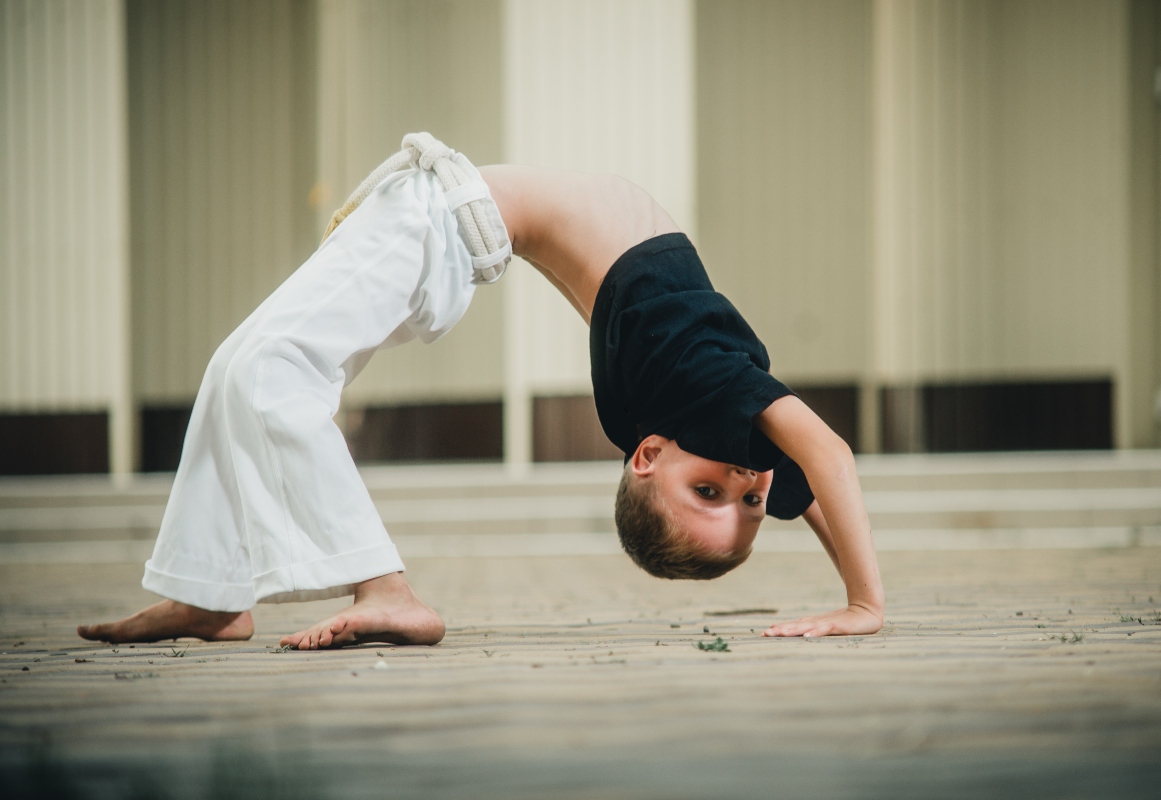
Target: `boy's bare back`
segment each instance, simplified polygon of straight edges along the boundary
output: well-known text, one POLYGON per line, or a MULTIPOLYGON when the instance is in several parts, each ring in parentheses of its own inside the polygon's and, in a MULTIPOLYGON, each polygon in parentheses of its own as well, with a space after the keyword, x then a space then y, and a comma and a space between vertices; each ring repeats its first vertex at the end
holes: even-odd
POLYGON ((595 175, 512 165, 495 165, 479 168, 508 230, 514 253, 535 265, 569 300, 589 322, 599 287, 612 264, 630 248, 658 235, 680 231, 674 221, 645 190, 622 178, 610 175, 595 175))

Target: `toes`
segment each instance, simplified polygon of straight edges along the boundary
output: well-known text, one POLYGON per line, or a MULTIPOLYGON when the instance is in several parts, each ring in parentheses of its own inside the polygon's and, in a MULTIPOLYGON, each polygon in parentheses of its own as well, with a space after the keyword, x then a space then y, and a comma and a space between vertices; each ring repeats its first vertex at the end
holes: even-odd
POLYGON ((78 635, 88 640, 95 641, 102 641, 106 639, 105 625, 82 625, 77 628, 78 635))
POLYGON ((328 643, 347 643, 352 637, 343 635, 348 626, 348 621, 344 619, 338 619, 331 623, 328 628, 328 643))
POLYGON ((325 621, 307 630, 283 637, 280 641, 280 645, 285 646, 289 645, 300 650, 317 650, 321 648, 337 647, 347 643, 348 639, 353 640, 352 636, 347 633, 350 624, 347 620, 339 618, 325 621))
POLYGON ((300 631, 283 638, 279 643, 283 646, 287 646, 293 649, 307 649, 309 641, 308 638, 309 631, 300 631))

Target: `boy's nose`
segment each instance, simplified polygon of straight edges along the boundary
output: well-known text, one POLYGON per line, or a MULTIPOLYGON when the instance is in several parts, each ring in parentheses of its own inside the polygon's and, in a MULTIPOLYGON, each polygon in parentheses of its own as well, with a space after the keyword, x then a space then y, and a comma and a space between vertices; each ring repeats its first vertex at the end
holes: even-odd
POLYGON ((754 471, 737 467, 733 467, 733 473, 739 482, 744 483, 748 486, 752 486, 758 479, 758 473, 754 471))

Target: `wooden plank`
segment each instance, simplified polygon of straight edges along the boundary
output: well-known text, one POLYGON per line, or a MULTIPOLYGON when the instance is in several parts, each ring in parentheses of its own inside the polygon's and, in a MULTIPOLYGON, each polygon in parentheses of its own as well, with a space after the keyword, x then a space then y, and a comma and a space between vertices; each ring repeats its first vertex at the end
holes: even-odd
MULTIPOLYGON (((472 780, 465 769, 529 759, 534 773, 580 795, 605 781, 599 764, 633 757, 643 765, 685 754, 730 786, 734 759, 837 759, 847 765, 851 759, 1015 759, 1060 768, 1092 758, 1154 765, 1161 729, 1161 548, 881 554, 889 605, 887 624, 879 635, 810 641, 761 639, 757 634, 773 619, 828 610, 842 601, 841 585, 821 554, 760 554, 735 573, 715 582, 665 582, 648 578, 620 556, 416 560, 408 575, 419 592, 445 615, 450 634, 437 648, 366 646, 338 652, 277 653, 277 638, 345 604, 345 600, 255 608, 258 633, 250 643, 183 643, 114 648, 83 642, 71 632, 77 622, 118 617, 149 603, 136 567, 121 565, 0 566, 0 753, 11 755, 38 737, 48 736, 62 761, 110 770, 188 764, 211 757, 222 740, 273 757, 287 750, 352 762, 351 782, 386 752, 429 771, 455 752, 461 781, 472 780), (702 652, 694 645, 722 636, 730 652, 702 652), (543 765, 566 762, 592 769, 556 774, 543 765), (740 611, 780 607, 776 615, 740 611)), ((657 777, 643 766, 618 778, 648 788, 657 777)), ((495 785, 521 795, 497 773, 495 785)))

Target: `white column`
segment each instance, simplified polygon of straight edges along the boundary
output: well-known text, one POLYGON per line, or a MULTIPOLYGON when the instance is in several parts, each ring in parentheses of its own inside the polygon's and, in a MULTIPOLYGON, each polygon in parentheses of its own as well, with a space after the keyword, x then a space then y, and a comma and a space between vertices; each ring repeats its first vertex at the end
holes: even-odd
MULTIPOLYGON (((506 0, 503 7, 504 89, 504 161, 571 170, 620 174, 647 189, 687 233, 696 234, 693 0, 506 0)), ((590 394, 587 325, 554 288, 524 265, 516 264, 505 278, 505 459, 510 464, 526 464, 531 458, 533 396, 590 394)))
POLYGON ((505 462, 515 473, 524 469, 532 462, 532 438, 533 434, 532 395, 529 380, 527 339, 529 334, 528 296, 531 282, 541 279, 528 264, 519 259, 513 259, 502 281, 504 305, 504 347, 503 440, 505 462))
POLYGON ((126 475, 133 469, 133 409, 130 386, 127 217, 125 23, 122 0, 67 2, 60 0, 8 0, 0 4, 0 410, 7 412, 108 412, 111 467, 115 474, 126 475))
POLYGON ((110 312, 112 328, 110 362, 110 410, 109 414, 110 468, 115 480, 122 483, 137 469, 138 429, 132 379, 132 327, 131 274, 129 252, 129 225, 128 123, 125 4, 117 1, 105 21, 110 53, 109 71, 112 78, 108 83, 106 100, 111 111, 110 172, 118 179, 109 189, 113 210, 110 242, 113 290, 110 312))

